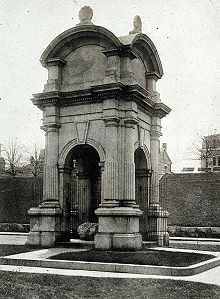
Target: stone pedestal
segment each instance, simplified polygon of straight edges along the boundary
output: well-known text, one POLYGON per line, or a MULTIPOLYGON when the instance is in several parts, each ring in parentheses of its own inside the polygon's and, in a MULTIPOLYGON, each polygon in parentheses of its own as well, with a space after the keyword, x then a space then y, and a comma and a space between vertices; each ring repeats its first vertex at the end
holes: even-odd
POLYGON ((149 223, 148 236, 148 240, 155 241, 157 241, 158 246, 169 246, 169 235, 167 231, 167 219, 169 215, 169 213, 158 204, 151 204, 148 211, 149 223))
POLYGON ((142 213, 138 208, 124 207, 115 207, 113 208, 100 208, 95 212, 99 217, 99 224, 98 233, 95 237, 95 248, 102 250, 140 250, 142 247, 142 237, 139 231, 139 218, 142 213))
POLYGON ((59 204, 53 203, 45 202, 37 208, 32 208, 27 212, 31 216, 30 227, 30 232, 28 235, 27 244, 29 245, 47 247, 51 247, 55 245, 55 243, 61 239, 62 232, 61 231, 61 219, 62 211, 59 206, 59 204))

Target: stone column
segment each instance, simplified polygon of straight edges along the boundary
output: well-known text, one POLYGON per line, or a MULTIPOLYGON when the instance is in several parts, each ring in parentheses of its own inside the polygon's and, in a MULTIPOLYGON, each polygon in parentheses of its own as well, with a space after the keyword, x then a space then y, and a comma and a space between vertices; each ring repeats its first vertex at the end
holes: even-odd
POLYGON ((106 145, 106 160, 104 168, 103 177, 103 184, 104 182, 103 191, 103 197, 104 199, 101 206, 110 207, 119 206, 118 199, 119 199, 118 188, 119 182, 118 177, 119 173, 118 156, 118 125, 119 119, 116 117, 105 118, 106 128, 105 135, 107 147, 106 145))
POLYGON ((160 77, 156 73, 152 72, 148 73, 146 73, 146 90, 150 92, 150 96, 152 100, 156 103, 160 103, 161 102, 160 95, 156 90, 156 83, 160 77))
POLYGON ((151 180, 151 200, 150 198, 151 204, 159 204, 159 159, 159 139, 160 135, 161 135, 159 131, 153 131, 154 129, 152 125, 152 130, 150 136, 151 156, 152 173, 151 180))
POLYGON ((49 205, 53 207, 56 206, 60 207, 59 206, 59 193, 58 170, 57 164, 58 160, 58 147, 59 139, 58 141, 59 133, 59 127, 58 123, 53 125, 49 125, 45 127, 46 135, 46 148, 45 157, 44 180, 44 193, 43 204, 41 205, 49 205))
POLYGON ((100 207, 96 212, 99 220, 99 225, 98 232, 95 237, 95 248, 103 250, 140 250, 142 247, 142 238, 139 232, 139 218, 142 213, 135 204, 135 176, 134 153, 134 141, 133 137, 134 125, 133 119, 127 119, 123 125, 119 123, 118 118, 110 118, 105 119, 106 125, 106 140, 107 144, 106 151, 106 158, 104 175, 104 200, 100 207), (122 137, 118 132, 118 126, 123 127, 123 132, 122 137), (125 142, 120 149, 122 153, 119 154, 119 142, 125 142), (122 198, 118 195, 120 190, 123 195, 122 198), (123 140, 119 140, 119 135, 122 139, 123 140))
POLYGON ((46 132, 46 153, 45 158, 44 179, 43 202, 39 207, 35 208, 31 208, 27 213, 31 216, 30 227, 30 231, 27 242, 30 245, 34 245, 47 247, 54 246, 57 240, 61 239, 61 219, 62 211, 60 207, 59 198, 59 190, 58 167, 58 161, 59 127, 60 127, 59 123, 54 121, 57 116, 59 111, 55 107, 51 107, 48 109, 47 122, 44 127, 44 129, 46 132))
POLYGON ((135 198, 135 173, 134 152, 134 132, 135 126, 138 122, 136 120, 131 118, 130 120, 129 118, 125 120, 125 137, 124 158, 124 197, 123 195, 124 206, 132 206, 136 207, 135 198))
POLYGON ((159 152, 160 148, 159 143, 159 137, 161 136, 160 129, 160 119, 156 116, 152 116, 151 137, 151 143, 150 141, 151 149, 151 163, 152 167, 151 184, 150 201, 148 213, 149 220, 148 239, 153 241, 157 241, 158 245, 161 246, 168 245, 169 240, 167 230, 167 222, 168 212, 161 207, 159 201, 159 152))

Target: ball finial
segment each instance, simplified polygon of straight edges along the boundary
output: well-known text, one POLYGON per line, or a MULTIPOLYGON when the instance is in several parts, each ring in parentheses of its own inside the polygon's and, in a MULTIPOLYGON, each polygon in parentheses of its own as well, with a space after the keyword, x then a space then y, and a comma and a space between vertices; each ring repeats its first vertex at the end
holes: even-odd
POLYGON ((79 12, 79 17, 80 23, 77 25, 89 25, 94 24, 91 21, 91 20, 93 16, 93 11, 91 7, 89 6, 85 6, 81 8, 79 12))
POLYGON ((134 17, 133 24, 134 28, 133 30, 128 33, 130 34, 134 34, 143 32, 142 31, 142 23, 141 19, 139 15, 137 15, 134 17))

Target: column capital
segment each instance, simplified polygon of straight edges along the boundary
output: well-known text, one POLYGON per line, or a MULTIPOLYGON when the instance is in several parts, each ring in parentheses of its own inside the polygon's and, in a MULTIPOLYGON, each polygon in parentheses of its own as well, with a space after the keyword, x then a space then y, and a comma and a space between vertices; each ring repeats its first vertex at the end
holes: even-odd
POLYGON ((147 80, 148 79, 152 79, 156 81, 159 79, 161 79, 161 76, 156 72, 146 72, 145 76, 147 80))
POLYGON ((121 120, 117 117, 116 116, 112 117, 107 117, 103 118, 104 121, 106 125, 106 127, 117 127, 120 121, 121 120))
POLYGON ((102 171, 104 171, 105 162, 103 161, 101 161, 98 163, 101 170, 102 171))
POLYGON ((58 58, 54 58, 52 59, 42 60, 40 61, 43 67, 56 66, 63 67, 66 63, 66 61, 62 59, 58 58))
POLYGON ((46 133, 53 132, 58 132, 60 127, 61 127, 61 125, 57 123, 51 123, 43 126, 41 126, 41 129, 45 131, 46 133))
POLYGON ((162 136, 162 133, 158 131, 151 131, 150 133, 151 139, 155 139, 153 138, 157 139, 161 138, 159 137, 162 136))
POLYGON ((135 124, 136 126, 138 124, 138 120, 135 118, 131 118, 133 117, 124 119, 124 123, 126 127, 135 128, 135 124))

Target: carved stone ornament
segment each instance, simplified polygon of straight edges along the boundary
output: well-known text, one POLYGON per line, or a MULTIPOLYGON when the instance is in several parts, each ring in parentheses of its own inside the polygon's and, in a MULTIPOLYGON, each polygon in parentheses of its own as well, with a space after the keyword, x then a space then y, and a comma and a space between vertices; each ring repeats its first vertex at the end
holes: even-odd
POLYGON ((79 12, 79 17, 80 23, 76 25, 79 25, 77 26, 82 25, 92 25, 93 23, 92 24, 91 20, 93 16, 93 11, 91 7, 89 6, 85 6, 81 8, 79 12))
POLYGON ((143 32, 142 31, 142 23, 141 19, 139 15, 137 15, 134 17, 133 24, 134 28, 133 30, 128 33, 130 34, 134 34, 143 32))

